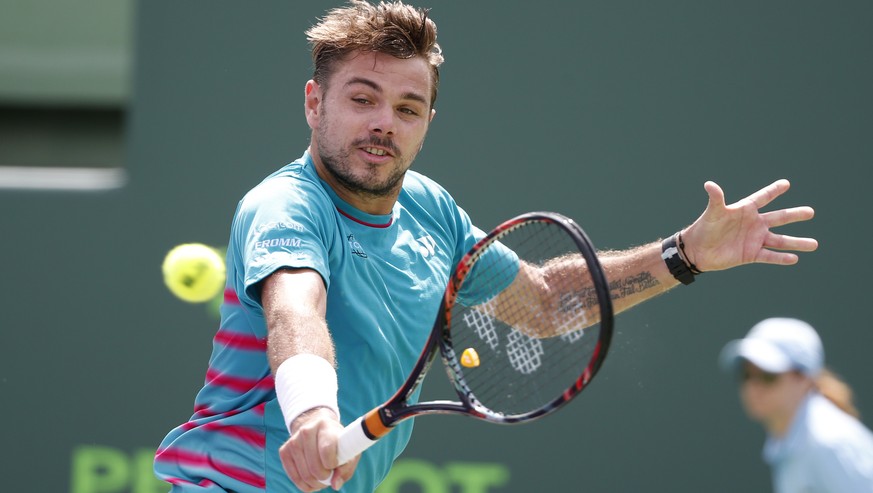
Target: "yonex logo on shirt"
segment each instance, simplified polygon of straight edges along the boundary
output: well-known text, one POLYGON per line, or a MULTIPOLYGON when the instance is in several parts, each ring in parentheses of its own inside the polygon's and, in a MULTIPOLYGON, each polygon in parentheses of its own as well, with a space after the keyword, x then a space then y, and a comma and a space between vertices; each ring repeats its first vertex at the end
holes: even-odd
POLYGON ((435 254, 436 248, 436 243, 430 235, 427 235, 416 240, 421 244, 419 250, 422 256, 427 257, 431 255, 435 254))

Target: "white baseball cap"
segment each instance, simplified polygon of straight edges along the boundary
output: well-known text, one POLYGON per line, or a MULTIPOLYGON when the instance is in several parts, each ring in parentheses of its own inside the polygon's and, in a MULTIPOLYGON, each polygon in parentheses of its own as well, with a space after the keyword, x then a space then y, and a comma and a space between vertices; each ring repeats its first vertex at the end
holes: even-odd
POLYGON ((812 326, 801 320, 790 318, 768 318, 756 324, 744 338, 729 342, 722 350, 719 358, 722 369, 736 372, 742 360, 747 360, 764 371, 772 373, 781 373, 793 370, 798 370, 811 377, 817 376, 824 366, 824 351, 820 337, 812 326))

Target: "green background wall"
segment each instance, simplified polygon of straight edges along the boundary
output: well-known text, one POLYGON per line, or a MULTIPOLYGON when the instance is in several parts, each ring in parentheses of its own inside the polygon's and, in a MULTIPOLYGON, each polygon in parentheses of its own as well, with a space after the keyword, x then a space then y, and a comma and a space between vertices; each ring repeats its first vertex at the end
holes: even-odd
MULTIPOLYGON (((758 265, 708 275, 618 317, 612 352, 598 378, 580 398, 552 418, 523 427, 497 427, 452 416, 420 419, 408 451, 401 472, 417 476, 390 491, 453 492, 610 491, 697 492, 767 491, 770 477, 759 456, 764 433, 742 415, 732 378, 719 372, 715 361, 721 346, 766 316, 785 315, 804 318, 820 329, 830 365, 854 386, 866 424, 873 425, 873 398, 868 355, 873 339, 867 307, 872 276, 869 194, 873 160, 873 4, 865 1, 623 1, 432 1, 431 6, 446 57, 435 122, 415 168, 445 184, 483 229, 525 210, 552 209, 576 218, 600 248, 625 248, 665 236, 693 221, 706 205, 703 181, 716 180, 732 202, 783 176, 791 179, 794 188, 773 206, 812 205, 818 210, 814 222, 780 231, 819 238, 821 247, 792 268, 758 265), (478 470, 485 485, 474 486, 465 467, 478 470)), ((149 454, 170 428, 187 419, 204 374, 216 321, 205 306, 183 304, 163 287, 159 263, 172 245, 195 241, 223 247, 236 201, 265 175, 302 154, 310 135, 302 113, 303 87, 312 70, 303 31, 334 2, 150 0, 136 6, 132 86, 126 128, 126 187, 97 194, 0 191, 0 442, 0 490, 21 492, 162 491, 148 477, 149 454)), ((424 393, 436 396, 446 390, 436 372, 424 393)))

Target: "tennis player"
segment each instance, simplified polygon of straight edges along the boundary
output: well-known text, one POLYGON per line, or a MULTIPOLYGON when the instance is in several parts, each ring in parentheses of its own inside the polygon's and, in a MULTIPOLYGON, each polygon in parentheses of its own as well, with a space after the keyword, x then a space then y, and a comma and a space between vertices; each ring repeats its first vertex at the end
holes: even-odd
MULTIPOLYGON (((423 175, 409 170, 433 121, 442 55, 436 39, 436 27, 425 11, 399 3, 372 4, 354 0, 348 6, 332 10, 308 31, 315 73, 305 86, 304 115, 311 129, 311 144, 299 159, 271 174, 242 198, 233 218, 227 254, 226 294, 203 388, 196 397, 193 417, 167 434, 155 456, 155 471, 176 492, 211 492, 314 491, 326 487, 321 481, 331 477, 331 488, 349 492, 373 492, 409 440, 412 424, 407 421, 361 456, 336 470, 336 442, 343 425, 389 398, 404 381, 426 340, 452 268, 483 233, 445 189, 423 175)), ((715 182, 704 185, 710 200, 703 215, 680 234, 623 252, 604 253, 602 262, 615 286, 615 307, 619 311, 693 279, 696 274, 756 262, 788 265, 797 262, 795 251, 814 251, 816 240, 775 234, 771 228, 812 218, 812 208, 800 207, 760 213, 760 209, 787 191, 789 183, 782 179, 729 207, 715 182)))
POLYGON ((745 338, 730 342, 723 350, 720 357, 722 368, 739 374, 741 382, 740 397, 749 417, 763 424, 768 436, 764 449, 764 459, 771 466, 774 491, 778 493, 873 493, 873 433, 858 420, 858 412, 853 403, 851 389, 824 366, 824 352, 820 337, 813 327, 800 320, 789 318, 769 318, 755 325, 745 338))

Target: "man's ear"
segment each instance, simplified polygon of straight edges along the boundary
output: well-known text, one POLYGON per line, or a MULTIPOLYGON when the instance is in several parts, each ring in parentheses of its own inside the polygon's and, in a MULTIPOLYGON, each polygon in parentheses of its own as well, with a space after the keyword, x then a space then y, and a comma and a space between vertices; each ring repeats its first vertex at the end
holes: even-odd
POLYGON ((309 80, 306 84, 305 89, 305 100, 304 104, 305 108, 305 116, 310 128, 316 128, 318 123, 319 113, 322 94, 319 84, 313 80, 309 80))

